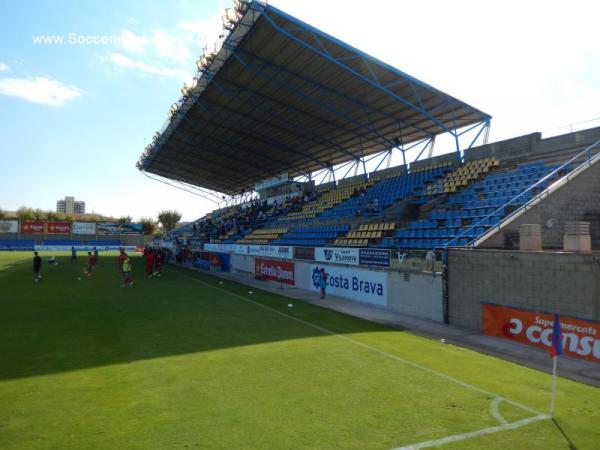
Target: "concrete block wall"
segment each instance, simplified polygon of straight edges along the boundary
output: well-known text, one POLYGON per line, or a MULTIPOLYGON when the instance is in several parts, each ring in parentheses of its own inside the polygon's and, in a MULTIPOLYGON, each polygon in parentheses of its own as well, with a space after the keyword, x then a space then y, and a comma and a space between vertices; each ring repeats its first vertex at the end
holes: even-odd
MULTIPOLYGON (((563 249, 564 223, 570 221, 586 221, 600 216, 600 163, 597 163, 555 191, 548 197, 533 207, 481 244, 478 248, 505 248, 505 236, 518 234, 520 224, 538 224, 542 226, 542 246, 546 249, 563 249), (555 223, 550 228, 545 225, 551 219, 555 219, 555 223)), ((592 248, 600 248, 600 225, 592 221, 591 226, 592 248)))
POLYGON ((448 255, 448 310, 450 323, 478 331, 482 330, 482 302, 487 302, 548 312, 553 312, 586 319, 600 320, 600 255, 586 255, 557 252, 528 252, 497 250, 482 250, 450 249, 448 255))
POLYGON ((524 162, 531 160, 564 161, 580 152, 600 139, 600 127, 589 129, 543 139, 541 133, 538 132, 472 148, 465 151, 464 158, 466 162, 477 159, 488 157, 494 157, 504 162, 524 162))
POLYGON ((410 271, 395 271, 388 274, 388 308, 396 312, 437 322, 443 322, 442 287, 442 276, 435 277, 430 274, 409 272, 410 271))

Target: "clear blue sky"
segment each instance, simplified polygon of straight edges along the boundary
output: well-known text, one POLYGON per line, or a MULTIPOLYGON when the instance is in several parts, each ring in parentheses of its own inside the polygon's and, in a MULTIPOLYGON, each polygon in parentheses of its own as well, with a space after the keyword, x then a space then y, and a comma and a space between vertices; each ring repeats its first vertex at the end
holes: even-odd
MULTIPOLYGON (((23 205, 53 210, 57 199, 69 194, 87 202, 88 210, 112 215, 155 216, 158 209, 178 208, 189 221, 214 208, 209 202, 147 179, 134 166, 144 147, 166 119, 169 106, 178 99, 182 83, 193 75, 196 59, 205 43, 215 40, 220 30, 220 16, 231 1, 158 1, 146 2, 38 1, 0 2, 0 208, 11 210, 23 205), (63 37, 63 44, 35 44, 34 39, 42 35, 63 37), (71 43, 79 39, 102 39, 120 39, 116 43, 71 43)), ((492 141, 535 131, 549 131, 563 125, 600 117, 600 42, 595 35, 599 7, 593 2, 503 2, 482 8, 479 2, 315 1, 274 0, 273 4, 439 88, 493 115, 492 141)))

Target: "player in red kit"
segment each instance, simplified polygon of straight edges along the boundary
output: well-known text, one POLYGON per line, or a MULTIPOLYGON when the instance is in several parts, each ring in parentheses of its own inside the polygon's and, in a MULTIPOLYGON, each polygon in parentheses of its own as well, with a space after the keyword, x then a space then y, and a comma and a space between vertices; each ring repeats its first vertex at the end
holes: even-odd
POLYGON ((146 255, 146 269, 145 276, 148 277, 152 277, 153 273, 154 265, 155 257, 154 259, 154 254, 152 251, 148 251, 146 255))
POLYGON ((96 263, 96 261, 95 256, 91 253, 93 252, 88 252, 88 263, 86 271, 85 269, 84 271, 87 276, 91 276, 92 272, 93 269, 96 263))
POLYGON ((126 257, 125 251, 124 249, 120 249, 120 253, 117 259, 118 267, 118 273, 121 278, 123 278, 123 262, 125 261, 126 257))
POLYGON ((160 277, 162 273, 162 269, 164 262, 164 258, 161 250, 160 249, 156 251, 155 256, 155 262, 156 270, 154 274, 155 276, 159 276, 160 277))

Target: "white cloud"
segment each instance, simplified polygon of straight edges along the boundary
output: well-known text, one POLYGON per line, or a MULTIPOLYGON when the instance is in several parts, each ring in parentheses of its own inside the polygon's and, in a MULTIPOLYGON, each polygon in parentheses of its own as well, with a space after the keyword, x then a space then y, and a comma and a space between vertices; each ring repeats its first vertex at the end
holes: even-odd
POLYGON ((2 62, 0 62, 0 72, 5 72, 10 70, 10 67, 6 64, 2 62))
POLYGON ((123 48, 131 52, 135 53, 139 53, 143 52, 148 44, 148 40, 147 36, 138 35, 128 30, 123 30, 120 36, 120 43, 123 48))
POLYGON ((112 53, 110 56, 110 61, 117 67, 136 70, 143 73, 162 77, 175 78, 185 81, 192 78, 191 74, 185 70, 176 68, 169 68, 146 63, 147 62, 132 59, 120 53, 112 53))
POLYGON ((192 34, 197 42, 202 44, 216 40, 222 28, 221 14, 219 14, 204 20, 194 21, 181 21, 177 23, 177 28, 185 32, 192 34))
POLYGON ((192 58, 192 54, 186 43, 186 39, 182 36, 174 35, 162 30, 154 31, 152 37, 152 41, 156 55, 160 58, 168 58, 180 61, 190 61, 192 58))
POLYGON ((59 81, 43 77, 36 77, 32 78, 0 78, 0 94, 20 98, 35 103, 56 106, 62 105, 80 96, 82 92, 78 87, 71 85, 65 84, 59 81))

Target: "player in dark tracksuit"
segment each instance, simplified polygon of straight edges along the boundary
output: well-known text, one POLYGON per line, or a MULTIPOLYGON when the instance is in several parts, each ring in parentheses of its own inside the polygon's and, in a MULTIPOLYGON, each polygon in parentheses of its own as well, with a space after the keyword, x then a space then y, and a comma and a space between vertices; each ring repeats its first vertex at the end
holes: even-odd
POLYGON ((41 272, 42 260, 37 251, 34 252, 33 264, 34 278, 34 282, 36 283, 41 280, 42 276, 41 277, 41 272))

